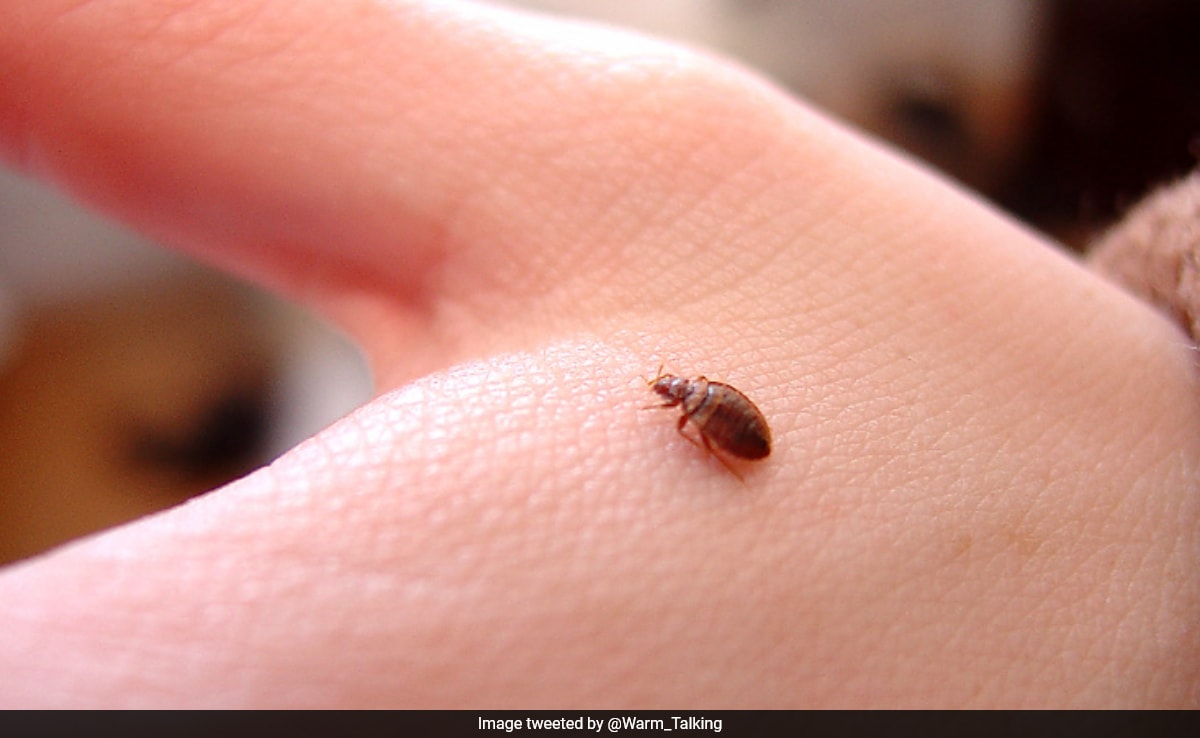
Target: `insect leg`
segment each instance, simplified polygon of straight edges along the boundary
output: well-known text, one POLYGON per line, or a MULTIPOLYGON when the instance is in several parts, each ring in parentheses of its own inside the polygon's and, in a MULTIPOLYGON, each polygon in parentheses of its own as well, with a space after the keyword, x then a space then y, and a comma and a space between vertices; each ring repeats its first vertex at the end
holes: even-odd
MULTIPOLYGON (((677 424, 677 432, 686 439, 699 446, 694 439, 684 432, 687 423, 689 418, 685 413, 679 417, 679 421, 677 424)), ((705 444, 707 444, 707 440, 705 440, 705 444)), ((703 438, 702 433, 701 436, 703 438)))
MULTIPOLYGON (((707 436, 700 432, 698 434, 705 450, 718 461, 732 474, 741 481, 744 486, 745 482, 743 477, 724 457, 719 451, 712 446, 707 436)), ((678 427, 679 433, 694 443, 697 443, 683 432, 683 427, 685 423, 681 422, 678 427)), ((686 421, 688 416, 683 416, 680 421, 686 421)))
POLYGON ((642 408, 643 410, 650 409, 661 409, 675 407, 679 404, 675 402, 668 402, 666 403, 653 405, 649 406, 645 406, 642 408))
POLYGON ((699 443, 691 436, 683 431, 689 419, 688 415, 681 415, 677 428, 678 433, 687 440, 698 447, 703 447, 709 454, 721 463, 724 467, 744 484, 745 480, 741 474, 725 460, 721 454, 711 444, 707 437, 701 432, 696 433, 700 439, 699 443))

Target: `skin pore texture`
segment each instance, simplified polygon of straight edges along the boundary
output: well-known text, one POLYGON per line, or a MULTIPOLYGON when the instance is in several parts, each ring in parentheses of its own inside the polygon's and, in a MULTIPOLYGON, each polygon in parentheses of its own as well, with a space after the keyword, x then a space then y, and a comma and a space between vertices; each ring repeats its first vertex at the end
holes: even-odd
POLYGON ((0 151, 8 165, 47 179, 174 247, 302 301, 347 327, 372 359, 378 398, 258 472, 191 502, 0 571, 0 705, 89 707, 1200 707, 1200 388, 1194 349, 1168 320, 964 192, 725 62, 639 37, 468 4, 313 0, 3 0, 0 4, 0 151), (772 456, 745 468, 745 484, 679 434, 644 382, 657 368, 729 383, 752 396, 772 427, 772 456))

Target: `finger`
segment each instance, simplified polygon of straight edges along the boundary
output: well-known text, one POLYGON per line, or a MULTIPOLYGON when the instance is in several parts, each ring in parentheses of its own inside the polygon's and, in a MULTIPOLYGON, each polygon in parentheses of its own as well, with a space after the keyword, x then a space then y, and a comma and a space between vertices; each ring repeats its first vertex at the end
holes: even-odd
MULTIPOLYGON (((923 214, 937 184, 898 170, 902 166, 741 75, 690 54, 646 41, 472 5, 259 0, 56 2, 12 3, 0 36, 0 146, 9 160, 53 178, 168 242, 335 310, 366 344, 383 384, 486 351, 522 350, 547 332, 586 329, 603 334, 628 327, 628 316, 660 321, 646 333, 685 323, 702 328, 710 350, 756 351, 795 331, 791 315, 862 312, 837 286, 849 264, 876 264, 876 292, 895 292, 897 279, 962 280, 937 264, 1014 238, 1001 227, 967 243, 949 227, 953 213, 923 214), (885 238, 841 238, 845 223, 869 226, 887 220, 885 238)), ((884 307, 878 310, 903 325, 913 317, 884 307)))
POLYGON ((692 125, 661 124, 688 86, 660 84, 666 78, 685 75, 696 59, 643 41, 615 43, 605 35, 475 6, 264 0, 113 2, 11 2, 0 35, 0 145, 7 160, 54 180, 170 243, 257 278, 300 291, 334 288, 386 293, 418 309, 442 299, 481 302, 481 295, 525 296, 544 293, 546 281, 568 278, 556 265, 608 259, 606 247, 634 239, 611 231, 615 221, 636 227, 709 191, 723 170, 677 191, 682 160, 719 149, 713 165, 758 151, 730 121, 747 113, 728 102, 694 95, 692 125), (611 233, 599 245, 586 236, 604 225, 611 233), (644 183, 633 198, 624 193, 640 175, 644 183), (601 218, 616 207, 624 218, 601 218))

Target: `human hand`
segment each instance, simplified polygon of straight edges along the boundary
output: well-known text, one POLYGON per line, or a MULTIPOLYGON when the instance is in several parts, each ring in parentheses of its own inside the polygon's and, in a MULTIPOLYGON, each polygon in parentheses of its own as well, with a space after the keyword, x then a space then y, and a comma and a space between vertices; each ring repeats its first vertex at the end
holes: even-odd
POLYGON ((645 40, 471 5, 255 0, 60 2, 7 2, 0 41, 0 149, 14 165, 53 180, 172 245, 277 289, 341 322, 370 356, 381 392, 373 402, 258 473, 194 501, 0 573, 0 694, 8 706, 797 707, 853 706, 1038 707, 1197 706, 1200 413, 1193 355, 1169 323, 973 199, 725 64, 645 40), (729 381, 753 397, 771 424, 776 445, 769 459, 740 466, 744 483, 678 435, 642 381, 661 363, 679 373, 729 381))

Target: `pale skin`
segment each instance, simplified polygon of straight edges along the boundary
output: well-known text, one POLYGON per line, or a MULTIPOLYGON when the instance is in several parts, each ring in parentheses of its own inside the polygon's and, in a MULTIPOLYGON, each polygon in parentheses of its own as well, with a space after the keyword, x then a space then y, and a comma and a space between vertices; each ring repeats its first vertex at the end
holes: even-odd
POLYGON ((0 3, 0 150, 8 164, 56 183, 176 248, 272 287, 345 325, 369 354, 380 388, 376 400, 256 474, 181 506, 0 571, 0 701, 4 706, 783 707, 1200 707, 1200 389, 1195 352, 1170 322, 978 201, 725 63, 658 44, 474 6, 305 0, 25 0, 0 3), (684 438, 643 382, 662 363, 673 373, 729 382, 751 396, 772 425, 773 455, 741 467, 744 483, 684 438))

